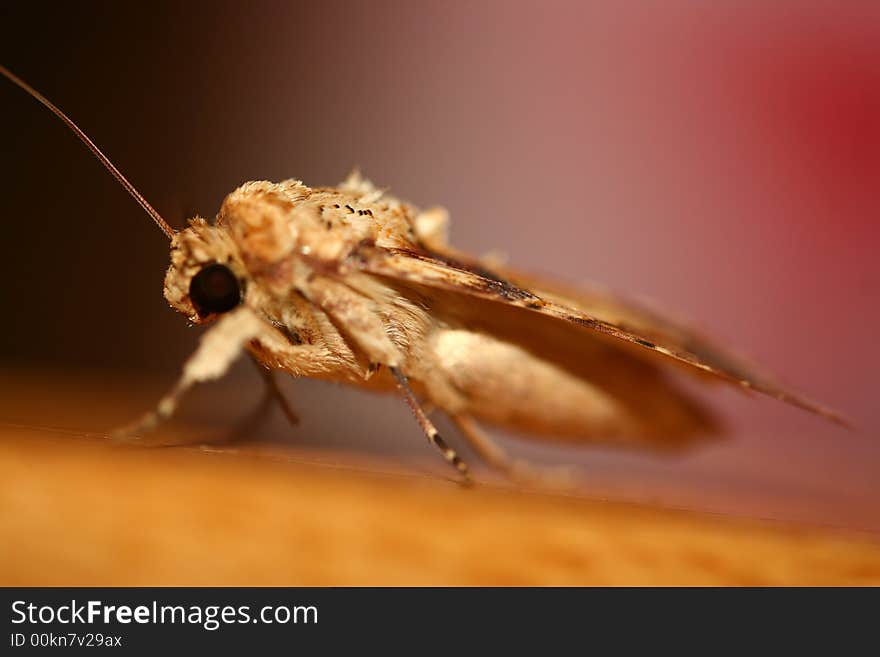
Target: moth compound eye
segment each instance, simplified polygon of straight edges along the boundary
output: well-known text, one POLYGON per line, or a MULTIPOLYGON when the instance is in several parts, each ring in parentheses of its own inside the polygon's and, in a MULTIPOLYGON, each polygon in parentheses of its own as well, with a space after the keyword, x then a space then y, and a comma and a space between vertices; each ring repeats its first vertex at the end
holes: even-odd
POLYGON ((211 314, 223 313, 233 309, 241 303, 241 292, 238 280, 232 271, 223 264, 212 264, 204 267, 191 279, 189 293, 190 298, 199 315, 204 316, 211 314))

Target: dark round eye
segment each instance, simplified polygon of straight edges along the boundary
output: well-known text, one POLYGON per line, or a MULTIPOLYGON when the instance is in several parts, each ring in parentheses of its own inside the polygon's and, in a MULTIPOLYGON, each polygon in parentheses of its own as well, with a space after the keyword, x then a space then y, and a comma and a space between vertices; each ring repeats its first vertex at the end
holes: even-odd
POLYGON ((204 267, 191 279, 189 294, 191 300, 196 309, 201 316, 226 312, 236 307, 241 301, 241 293, 238 280, 230 269, 224 265, 215 263, 204 267))

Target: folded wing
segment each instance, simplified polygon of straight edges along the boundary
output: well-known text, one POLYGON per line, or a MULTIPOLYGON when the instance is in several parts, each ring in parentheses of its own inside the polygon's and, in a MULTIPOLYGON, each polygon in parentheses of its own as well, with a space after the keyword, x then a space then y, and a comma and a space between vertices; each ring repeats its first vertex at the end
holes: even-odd
MULTIPOLYGON (((391 249, 366 245, 357 253, 360 266, 365 272, 402 283, 442 291, 448 295, 484 300, 529 311, 547 322, 563 322, 584 332, 632 347, 642 358, 671 360, 685 366, 687 370, 762 393, 846 426, 849 422, 835 411, 784 388, 770 377, 683 324, 660 316, 654 312, 597 289, 570 291, 509 270, 490 270, 484 266, 457 256, 412 249, 391 249)), ((492 331, 493 317, 505 324, 510 320, 499 313, 486 312, 486 308, 471 303, 474 320, 492 331)), ((468 304, 459 303, 459 312, 467 312, 468 304)), ((510 330, 509 326, 494 326, 499 330, 510 330)))

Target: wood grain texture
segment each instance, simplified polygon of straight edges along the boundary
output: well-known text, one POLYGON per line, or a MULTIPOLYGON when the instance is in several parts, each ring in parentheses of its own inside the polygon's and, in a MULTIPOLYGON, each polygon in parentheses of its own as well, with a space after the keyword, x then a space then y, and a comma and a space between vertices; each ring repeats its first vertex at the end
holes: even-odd
POLYGON ((557 495, 522 492, 487 485, 468 490, 443 480, 391 471, 369 471, 353 460, 349 466, 309 463, 296 452, 265 452, 253 447, 227 453, 212 453, 193 448, 151 449, 109 446, 101 439, 78 438, 9 424, 0 427, 0 585, 675 585, 880 584, 880 545, 863 537, 557 495))

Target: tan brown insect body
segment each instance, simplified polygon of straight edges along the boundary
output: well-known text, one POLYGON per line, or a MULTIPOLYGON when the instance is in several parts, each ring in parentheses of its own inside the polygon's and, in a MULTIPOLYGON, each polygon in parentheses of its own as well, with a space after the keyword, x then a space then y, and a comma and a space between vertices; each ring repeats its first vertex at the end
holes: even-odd
POLYGON ((182 377, 154 411, 124 433, 138 433, 172 414, 181 395, 195 383, 221 377, 244 350, 266 368, 267 378, 282 403, 271 377, 274 371, 341 382, 375 390, 400 390, 429 438, 464 476, 468 468, 442 440, 420 405, 419 398, 449 415, 481 455, 494 465, 511 472, 513 465, 479 428, 478 420, 569 441, 591 441, 657 448, 680 447, 714 434, 718 428, 709 414, 668 375, 676 366, 699 377, 720 379, 762 392, 840 422, 833 412, 789 393, 690 330, 597 290, 570 293, 455 252, 446 242, 447 215, 440 208, 422 212, 378 189, 356 172, 335 188, 310 188, 297 180, 245 183, 226 198, 213 224, 196 217, 185 230, 175 233, 94 146, 58 109, 5 69, 0 70, 66 121, 171 237, 171 263, 165 279, 165 295, 170 304, 193 322, 212 324, 184 366, 182 377))

